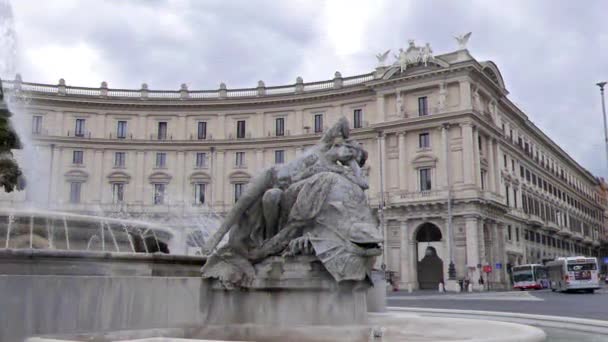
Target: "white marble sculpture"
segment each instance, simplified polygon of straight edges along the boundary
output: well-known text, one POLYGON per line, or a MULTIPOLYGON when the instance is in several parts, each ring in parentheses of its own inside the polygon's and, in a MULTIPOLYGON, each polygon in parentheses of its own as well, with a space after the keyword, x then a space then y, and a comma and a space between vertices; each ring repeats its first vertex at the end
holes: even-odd
POLYGON ((391 50, 390 49, 382 53, 380 53, 376 54, 376 56, 378 63, 377 67, 383 67, 385 66, 385 62, 391 50))
POLYGON ((468 33, 457 36, 454 36, 459 46, 459 50, 463 50, 467 48, 468 47, 466 47, 472 33, 473 32, 468 32, 468 33))
POLYGON ((396 60, 394 64, 400 67, 400 71, 403 72, 407 70, 408 66, 417 65, 421 63, 428 67, 428 62, 434 60, 433 52, 431 48, 429 43, 426 43, 424 47, 416 46, 414 40, 409 40, 407 50, 399 49, 399 54, 394 56, 396 60))
POLYGON ((367 153, 359 143, 349 137, 348 121, 342 117, 338 123, 328 130, 317 144, 300 157, 285 165, 278 165, 265 170, 253 179, 220 226, 219 231, 206 243, 205 252, 210 256, 202 270, 203 277, 217 279, 228 287, 245 287, 256 278, 254 265, 274 256, 315 255, 336 281, 349 280, 363 280, 367 278, 375 257, 380 254, 379 244, 382 240, 375 217, 372 213, 364 192, 368 187, 367 179, 362 175, 361 168, 366 163, 367 153), (218 249, 218 245, 226 233, 229 233, 228 243, 218 249))
POLYGON ((440 112, 444 110, 446 110, 445 109, 447 105, 447 87, 445 83, 440 84, 440 89, 439 91, 437 107, 440 112))

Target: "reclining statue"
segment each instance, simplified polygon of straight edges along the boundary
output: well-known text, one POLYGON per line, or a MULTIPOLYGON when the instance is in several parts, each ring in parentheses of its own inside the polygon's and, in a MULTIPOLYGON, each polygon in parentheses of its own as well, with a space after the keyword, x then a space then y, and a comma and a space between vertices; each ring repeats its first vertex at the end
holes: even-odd
POLYGON ((253 179, 246 190, 226 217, 219 229, 206 245, 206 251, 209 257, 202 271, 204 277, 217 278, 227 283, 243 284, 255 276, 253 264, 275 255, 315 254, 337 281, 347 279, 360 280, 366 277, 372 265, 373 257, 380 253, 377 245, 382 241, 377 226, 377 222, 370 209, 364 192, 368 187, 367 181, 360 171, 366 161, 367 153, 357 141, 350 139, 347 119, 342 118, 325 133, 318 143, 299 158, 285 165, 268 168, 253 179), (228 244, 216 250, 217 245, 229 231, 228 244))

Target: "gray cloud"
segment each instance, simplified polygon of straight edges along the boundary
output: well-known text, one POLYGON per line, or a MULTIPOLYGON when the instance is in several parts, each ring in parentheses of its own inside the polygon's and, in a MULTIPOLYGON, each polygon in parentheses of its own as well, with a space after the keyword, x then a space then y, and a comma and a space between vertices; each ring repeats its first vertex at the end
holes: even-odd
MULTIPOLYGON (((374 54, 387 48, 396 49, 407 45, 407 39, 414 38, 420 43, 430 42, 436 54, 451 51, 456 47, 452 35, 473 30, 470 52, 480 60, 492 59, 501 69, 512 98, 530 118, 570 155, 595 174, 606 175, 600 102, 596 82, 608 76, 608 34, 604 27, 608 4, 600 0, 578 3, 564 0, 526 1, 371 1, 367 2, 283 1, 125 1, 120 2, 19 0, 13 2, 22 57, 41 46, 53 46, 59 49, 87 46, 94 54, 94 72, 115 87, 138 87, 144 80, 153 88, 177 89, 184 81, 192 88, 215 88, 222 80, 232 87, 254 86, 258 79, 263 79, 267 85, 290 83, 300 74, 308 81, 330 78, 337 69, 345 75, 370 72, 374 65, 374 54), (345 48, 337 46, 342 40, 354 42, 345 48)), ((25 80, 54 83, 69 73, 72 66, 53 64, 56 70, 49 70, 44 56, 23 58, 21 69, 25 80)), ((67 79, 68 83, 96 86, 103 80, 91 80, 92 75, 74 75, 67 79)))

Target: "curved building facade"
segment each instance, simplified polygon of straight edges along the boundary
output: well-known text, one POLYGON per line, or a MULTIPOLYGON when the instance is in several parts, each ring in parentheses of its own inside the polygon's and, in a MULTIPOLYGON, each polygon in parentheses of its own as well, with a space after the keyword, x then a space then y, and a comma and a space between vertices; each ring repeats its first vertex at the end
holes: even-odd
POLYGON ((492 265, 494 269, 487 279, 495 286, 508 286, 508 266, 573 254, 597 255, 604 232, 604 197, 599 195, 600 184, 596 178, 576 162, 529 120, 528 116, 510 101, 499 68, 491 61, 479 62, 464 49, 450 53, 411 60, 411 54, 389 66, 379 66, 371 73, 347 78, 337 74, 330 80, 305 84, 299 77, 294 85, 267 87, 261 82, 251 89, 229 89, 223 84, 215 91, 191 91, 184 84, 179 91, 150 91, 145 84, 138 90, 110 89, 105 83, 99 88, 36 84, 15 80, 4 83, 5 91, 21 94, 27 100, 19 102, 39 154, 38 162, 48 180, 27 188, 27 193, 3 197, 17 207, 22 196, 54 209, 85 213, 98 210, 162 216, 171 213, 187 216, 226 212, 258 169, 294 160, 342 115, 350 120, 353 135, 370 153, 365 169, 370 179, 369 200, 378 212, 386 238, 385 264, 400 286, 435 287, 440 279, 447 279, 449 262, 453 261, 458 278, 470 278, 476 285, 483 265, 492 265))

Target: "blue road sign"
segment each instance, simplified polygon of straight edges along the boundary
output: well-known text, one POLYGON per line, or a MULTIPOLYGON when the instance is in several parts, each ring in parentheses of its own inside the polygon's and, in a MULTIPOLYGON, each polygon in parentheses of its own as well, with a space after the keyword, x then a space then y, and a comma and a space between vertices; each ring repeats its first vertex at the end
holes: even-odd
POLYGON ((498 269, 502 269, 502 263, 496 263, 495 268, 498 269))

